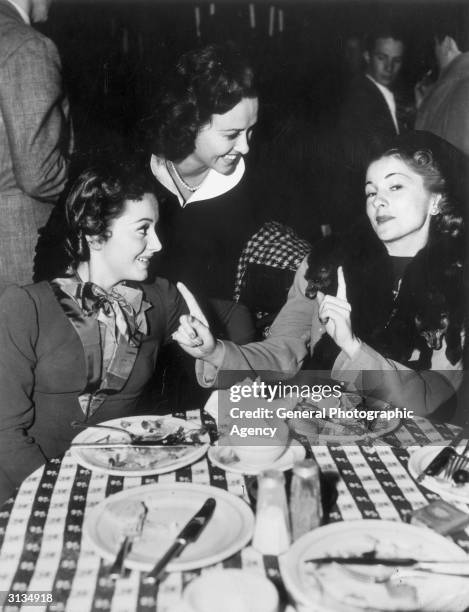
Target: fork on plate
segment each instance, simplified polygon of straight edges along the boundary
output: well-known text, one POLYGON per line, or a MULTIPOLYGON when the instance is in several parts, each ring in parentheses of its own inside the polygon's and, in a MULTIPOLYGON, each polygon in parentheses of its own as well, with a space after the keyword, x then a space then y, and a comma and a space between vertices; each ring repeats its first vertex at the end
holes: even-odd
POLYGON ((131 550, 134 541, 141 535, 148 511, 147 506, 141 501, 141 509, 140 513, 136 514, 133 520, 129 520, 124 526, 121 533, 122 539, 119 550, 110 570, 110 575, 111 579, 116 580, 121 577, 124 577, 126 572, 125 567, 125 561, 131 550))
POLYGON ((459 470, 464 470, 468 469, 469 465, 469 458, 468 454, 469 450, 469 439, 468 441, 462 452, 463 453, 454 453, 450 458, 444 469, 442 476, 444 480, 452 480, 455 473, 459 470))

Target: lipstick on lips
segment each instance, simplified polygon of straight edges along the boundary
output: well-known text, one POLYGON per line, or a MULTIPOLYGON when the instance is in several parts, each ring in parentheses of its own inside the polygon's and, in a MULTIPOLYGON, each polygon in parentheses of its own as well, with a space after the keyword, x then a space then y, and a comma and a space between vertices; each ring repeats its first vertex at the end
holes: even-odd
POLYGON ((379 225, 380 225, 387 222, 388 221, 394 219, 394 217, 390 215, 378 215, 380 216, 376 216, 376 224, 379 225))

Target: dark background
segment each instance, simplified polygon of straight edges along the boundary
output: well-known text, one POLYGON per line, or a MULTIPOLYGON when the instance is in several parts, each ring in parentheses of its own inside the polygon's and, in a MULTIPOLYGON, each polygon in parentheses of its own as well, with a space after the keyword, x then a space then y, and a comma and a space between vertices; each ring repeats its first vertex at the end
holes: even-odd
POLYGON ((434 63, 431 43, 435 25, 444 22, 457 27, 466 39, 469 34, 469 6, 467 2, 408 0, 397 2, 340 0, 291 2, 277 2, 273 37, 268 33, 270 2, 255 2, 256 28, 252 29, 249 22, 249 3, 244 1, 198 2, 147 0, 58 0, 52 5, 49 21, 40 28, 56 42, 62 57, 65 82, 72 106, 77 142, 77 156, 86 161, 93 153, 129 149, 136 142, 135 131, 140 119, 150 112, 152 98, 167 69, 181 53, 200 44, 231 39, 239 43, 255 64, 261 87, 261 111, 248 164, 251 172, 257 175, 261 186, 258 205, 262 212, 289 224, 308 240, 328 218, 328 190, 334 179, 334 153, 329 144, 347 76, 344 48, 348 36, 363 37, 377 23, 389 23, 398 27, 407 43, 406 57, 398 87, 403 97, 412 105, 414 84, 434 63), (200 37, 195 30, 195 6, 200 9, 200 37), (284 32, 279 32, 278 9, 284 12, 284 32))

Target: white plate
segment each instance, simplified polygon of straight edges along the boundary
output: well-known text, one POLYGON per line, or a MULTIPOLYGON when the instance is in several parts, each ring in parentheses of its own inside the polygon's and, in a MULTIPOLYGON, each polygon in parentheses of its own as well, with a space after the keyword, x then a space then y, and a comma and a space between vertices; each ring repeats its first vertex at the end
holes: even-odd
MULTIPOLYGON (((195 462, 203 456, 209 446, 209 437, 207 433, 204 438, 208 443, 198 446, 190 446, 183 448, 159 447, 112 449, 102 449, 70 448, 71 456, 80 464, 89 469, 104 472, 111 475, 124 476, 141 476, 164 473, 175 470, 195 462), (115 459, 118 455, 122 465, 109 466, 109 458, 115 459)), ((199 427, 198 423, 168 416, 158 417, 151 415, 143 415, 106 421, 99 424, 122 427, 137 435, 149 434, 147 430, 142 427, 142 422, 149 421, 156 424, 161 433, 175 432, 180 426, 187 430, 199 427)), ((73 439, 73 443, 82 443, 102 441, 128 441, 128 436, 116 432, 90 428, 81 432, 73 439)))
MULTIPOLYGON (((354 444, 358 442, 363 442, 372 441, 394 431, 400 426, 401 422, 400 418, 395 417, 390 419, 382 419, 378 418, 373 421, 373 430, 358 434, 353 432, 337 434, 331 433, 317 433, 311 430, 311 425, 314 424, 314 418, 310 419, 291 419, 290 424, 297 432, 305 435, 313 444, 354 444)), ((379 410, 386 411, 393 408, 392 405, 376 398, 368 397, 363 397, 355 393, 344 392, 340 399, 340 408, 344 410, 353 410, 356 406, 358 410, 379 410)), ((303 400, 302 404, 296 406, 296 409, 319 410, 319 407, 309 400, 303 400)), ((339 421, 339 425, 347 425, 347 420, 343 419, 339 421)), ((326 415, 328 414, 326 407, 326 415)))
POLYGON ((279 600, 278 593, 273 583, 263 574, 244 569, 230 568, 228 569, 216 569, 208 570, 202 575, 191 582, 184 591, 184 599, 191 607, 194 612, 220 612, 221 608, 220 602, 224 601, 223 612, 279 612, 279 600))
POLYGON ((458 612, 464 610, 469 603, 469 579, 414 571, 407 568, 395 569, 389 584, 415 593, 416 601, 391 596, 386 584, 366 581, 371 576, 390 576, 393 568, 353 566, 341 566, 335 563, 319 565, 303 562, 308 558, 331 555, 353 555, 375 550, 377 555, 391 557, 405 557, 469 561, 464 551, 451 541, 429 529, 398 522, 379 520, 361 520, 336 523, 321 527, 306 534, 294 543, 290 550, 280 557, 281 572, 285 584, 295 601, 306 610, 320 606, 321 610, 339 612, 386 611, 401 612, 418 611, 458 612), (359 571, 359 576, 353 574, 359 571))
POLYGON ((212 517, 197 541, 188 545, 181 555, 167 566, 169 571, 186 571, 217 563, 233 555, 247 544, 252 536, 254 525, 254 516, 248 505, 240 498, 220 488, 191 483, 173 483, 141 486, 125 490, 108 497, 92 510, 85 520, 84 531, 100 555, 111 561, 115 559, 121 540, 124 520, 121 515, 126 512, 131 515, 133 504, 136 508, 141 501, 149 508, 141 537, 135 541, 126 562, 127 567, 147 572, 170 546, 181 529, 200 508, 207 498, 212 497, 216 499, 216 507, 212 517))
POLYGON ((295 462, 303 459, 305 455, 305 450, 302 446, 293 445, 288 447, 284 453, 276 460, 270 464, 260 467, 248 464, 240 460, 236 460, 232 462, 229 461, 231 448, 227 446, 210 447, 208 454, 209 460, 216 466, 228 472, 247 475, 257 475, 267 469, 273 469, 281 471, 285 471, 292 468, 295 462), (223 460, 224 453, 228 459, 223 460))
MULTIPOLYGON (((457 501, 465 503, 469 503, 469 483, 458 487, 451 481, 447 481, 437 477, 433 477, 426 475, 421 484, 430 490, 438 494, 442 497, 453 501, 457 501)), ((444 448, 440 446, 426 446, 418 449, 411 455, 408 464, 409 473, 416 479, 420 474, 430 463, 437 454, 444 448)))

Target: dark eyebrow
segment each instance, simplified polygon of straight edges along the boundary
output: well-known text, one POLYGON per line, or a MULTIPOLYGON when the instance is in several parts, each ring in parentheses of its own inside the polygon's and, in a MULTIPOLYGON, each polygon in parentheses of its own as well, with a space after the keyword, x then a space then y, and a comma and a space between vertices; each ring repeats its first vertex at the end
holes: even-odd
POLYGON ((396 175, 398 175, 402 176, 406 178, 410 178, 409 176, 404 173, 396 172, 392 172, 394 173, 390 173, 384 177, 386 178, 386 179, 396 175))
POLYGON ((154 222, 154 220, 150 218, 142 218, 132 222, 135 224, 137 224, 145 221, 150 223, 154 222))

